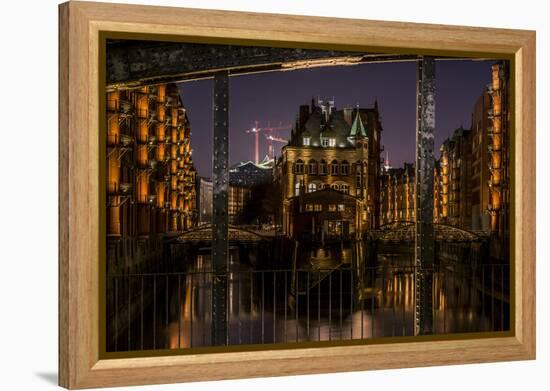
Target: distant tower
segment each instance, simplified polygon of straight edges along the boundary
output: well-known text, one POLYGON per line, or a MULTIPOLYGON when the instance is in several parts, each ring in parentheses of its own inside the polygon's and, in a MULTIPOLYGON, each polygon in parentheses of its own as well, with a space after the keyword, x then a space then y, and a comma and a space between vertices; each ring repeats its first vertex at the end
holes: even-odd
POLYGON ((390 164, 389 158, 389 154, 387 150, 386 152, 384 161, 384 165, 383 167, 385 172, 389 171, 392 167, 390 164))

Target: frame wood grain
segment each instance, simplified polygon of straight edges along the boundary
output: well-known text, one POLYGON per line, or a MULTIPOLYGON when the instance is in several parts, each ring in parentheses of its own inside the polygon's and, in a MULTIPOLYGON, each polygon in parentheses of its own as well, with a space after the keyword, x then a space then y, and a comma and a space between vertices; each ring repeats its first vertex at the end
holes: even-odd
POLYGON ((318 373, 530 359, 535 357, 535 32, 514 30, 266 14, 81 2, 70 2, 59 5, 59 316, 59 385, 72 389, 83 388, 318 373), (515 104, 513 116, 515 151, 513 163, 515 168, 513 246, 515 286, 513 291, 515 328, 509 337, 428 341, 419 338, 409 342, 246 352, 210 353, 179 356, 117 359, 99 359, 99 264, 100 238, 98 193, 99 189, 98 99, 98 37, 100 31, 147 33, 211 38, 283 42, 298 45, 328 45, 429 54, 460 53, 474 56, 488 52, 500 54, 514 60, 515 104))

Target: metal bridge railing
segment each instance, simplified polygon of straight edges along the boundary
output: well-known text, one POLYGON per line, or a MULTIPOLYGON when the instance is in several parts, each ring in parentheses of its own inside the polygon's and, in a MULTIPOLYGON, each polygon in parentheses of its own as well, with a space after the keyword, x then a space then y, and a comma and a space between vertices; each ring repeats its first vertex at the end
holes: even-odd
MULTIPOLYGON (((412 336, 414 332, 414 282, 415 268, 411 266, 381 266, 364 268, 362 272, 350 268, 293 270, 232 270, 227 275, 227 344, 232 345, 348 340, 398 336, 412 336)), ((110 275, 107 280, 107 351, 121 351, 188 348, 210 346, 212 339, 212 270, 174 273, 110 275)), ((433 274, 433 314, 434 334, 494 331, 500 331, 509 329, 510 307, 509 303, 510 281, 508 265, 437 266, 430 270, 433 274)))

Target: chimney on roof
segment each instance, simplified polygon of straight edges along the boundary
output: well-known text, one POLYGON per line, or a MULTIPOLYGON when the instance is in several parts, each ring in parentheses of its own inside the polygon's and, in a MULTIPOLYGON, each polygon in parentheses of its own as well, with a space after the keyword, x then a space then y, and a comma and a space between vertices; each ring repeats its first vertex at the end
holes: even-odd
POLYGON ((332 100, 328 100, 324 101, 320 99, 319 98, 318 103, 321 108, 324 117, 325 123, 328 122, 330 117, 332 113, 332 109, 334 108, 334 97, 332 100))
POLYGON ((350 107, 345 107, 343 110, 344 118, 345 122, 350 126, 352 125, 352 117, 353 109, 350 107))

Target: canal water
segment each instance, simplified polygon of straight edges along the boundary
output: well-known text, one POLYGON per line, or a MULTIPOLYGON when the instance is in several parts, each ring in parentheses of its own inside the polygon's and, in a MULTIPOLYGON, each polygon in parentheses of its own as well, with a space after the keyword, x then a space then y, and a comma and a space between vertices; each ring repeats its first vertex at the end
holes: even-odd
MULTIPOLYGON (((408 336, 414 335, 413 323, 414 295, 414 269, 408 265, 408 259, 397 260, 393 257, 390 265, 381 255, 377 267, 363 268, 362 272, 345 265, 331 272, 321 269, 264 271, 255 269, 247 262, 240 262, 238 250, 230 250, 227 314, 229 345, 260 344, 318 341, 336 341, 377 337, 408 336)), ((191 260, 182 260, 187 266, 186 272, 179 273, 133 276, 134 284, 125 284, 120 280, 116 285, 116 297, 128 308, 133 308, 128 323, 130 327, 121 327, 115 332, 119 335, 109 347, 108 351, 120 351, 211 346, 212 268, 210 255, 205 251, 191 260), (127 286, 134 286, 132 294, 127 292, 127 286)), ((500 265, 482 267, 441 267, 434 271, 433 296, 434 334, 508 330, 509 307, 505 285, 509 268, 500 265)), ((116 317, 130 316, 128 311, 116 317)))

